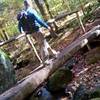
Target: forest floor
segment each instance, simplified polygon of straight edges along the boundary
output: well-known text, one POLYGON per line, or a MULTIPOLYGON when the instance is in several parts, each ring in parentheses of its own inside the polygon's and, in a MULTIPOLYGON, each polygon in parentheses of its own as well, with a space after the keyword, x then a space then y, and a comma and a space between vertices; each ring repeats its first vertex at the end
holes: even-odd
MULTIPOLYGON (((100 90, 100 45, 99 47, 92 49, 92 50, 85 53, 82 51, 81 50, 74 55, 71 59, 75 59, 77 62, 78 63, 74 64, 74 66, 72 70, 75 76, 73 80, 68 84, 66 88, 66 92, 70 92, 74 94, 78 86, 79 87, 80 85, 84 85, 86 87, 81 89, 81 90, 78 91, 83 91, 84 92, 83 94, 80 92, 82 94, 77 94, 79 97, 80 95, 82 96, 77 98, 81 98, 85 92, 86 92, 89 91, 94 91, 92 90, 99 88, 100 90), (95 57, 98 56, 97 58, 95 57), (83 90, 85 89, 86 91, 83 90)), ((66 97, 68 96, 62 96, 57 98, 63 98, 60 100, 71 100, 66 97)), ((75 99, 74 97, 74 100, 82 100, 80 99, 75 99)), ((84 100, 89 100, 87 99, 81 99, 84 100)))

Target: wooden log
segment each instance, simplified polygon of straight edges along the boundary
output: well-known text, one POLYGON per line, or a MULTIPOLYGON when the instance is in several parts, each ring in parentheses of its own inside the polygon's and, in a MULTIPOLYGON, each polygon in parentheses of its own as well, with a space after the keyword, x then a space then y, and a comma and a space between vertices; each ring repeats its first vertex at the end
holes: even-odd
POLYGON ((58 20, 59 20, 69 15, 71 15, 79 11, 77 10, 70 12, 65 12, 55 17, 55 21, 58 20))
POLYGON ((11 42, 19 39, 20 38, 25 36, 25 34, 20 34, 20 35, 16 37, 12 37, 12 38, 6 41, 0 43, 0 46, 2 46, 11 42))
POLYGON ((85 34, 84 35, 80 37, 75 41, 64 49, 60 54, 58 58, 54 60, 50 60, 50 65, 44 66, 46 67, 40 66, 44 68, 40 69, 38 69, 38 71, 33 72, 31 75, 27 76, 27 78, 25 80, 13 87, 9 90, 8 90, 2 94, 0 96, 0 100, 24 100, 24 98, 25 98, 30 94, 43 82, 47 79, 47 77, 55 71, 65 63, 67 59, 68 60, 71 56, 72 57, 74 53, 75 53, 81 48, 85 46, 88 42, 89 41, 94 38, 100 35, 100 25, 98 26, 97 26, 90 31, 85 34))
POLYGON ((61 19, 69 15, 71 15, 79 11, 77 10, 70 12, 64 12, 58 15, 52 19, 48 20, 47 24, 48 22, 49 24, 61 19))

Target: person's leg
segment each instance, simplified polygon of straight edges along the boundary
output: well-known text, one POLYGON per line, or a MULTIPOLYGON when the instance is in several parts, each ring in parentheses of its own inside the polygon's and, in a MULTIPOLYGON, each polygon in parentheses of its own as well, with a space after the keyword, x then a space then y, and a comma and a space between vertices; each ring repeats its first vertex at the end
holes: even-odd
POLYGON ((44 39, 45 41, 44 37, 41 32, 36 32, 32 34, 33 38, 36 38, 34 39, 38 42, 39 46, 40 54, 41 58, 43 61, 44 62, 48 57, 49 59, 49 53, 46 47, 45 46, 44 39))
POLYGON ((32 48, 31 50, 33 50, 36 56, 40 62, 41 64, 43 62, 36 49, 33 43, 33 38, 30 37, 30 35, 26 35, 26 38, 28 42, 32 48))
POLYGON ((44 50, 45 56, 49 56, 50 54, 51 56, 56 57, 58 56, 58 52, 55 51, 54 49, 51 48, 51 47, 43 36, 43 33, 40 30, 39 33, 41 37, 40 37, 41 39, 40 40, 41 40, 40 42, 42 41, 43 42, 43 50, 44 50), (43 37, 43 38, 42 37, 43 37), (42 40, 41 39, 42 39, 42 40))
POLYGON ((52 49, 44 37, 41 31, 39 31, 34 33, 31 35, 35 38, 39 45, 40 52, 41 58, 43 61, 43 62, 49 58, 49 54, 50 55, 57 57, 57 53, 58 54, 54 49, 52 49))
POLYGON ((45 38, 44 42, 45 48, 49 53, 49 55, 56 55, 58 53, 53 49, 51 47, 46 40, 45 38))

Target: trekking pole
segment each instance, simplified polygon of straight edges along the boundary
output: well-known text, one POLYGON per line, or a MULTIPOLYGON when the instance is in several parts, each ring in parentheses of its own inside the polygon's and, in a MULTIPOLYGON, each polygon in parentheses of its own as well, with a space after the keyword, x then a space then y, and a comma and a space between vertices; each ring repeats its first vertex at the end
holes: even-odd
POLYGON ((36 56, 40 62, 41 64, 43 62, 38 53, 32 41, 30 36, 28 35, 26 35, 26 37, 33 50, 36 56))

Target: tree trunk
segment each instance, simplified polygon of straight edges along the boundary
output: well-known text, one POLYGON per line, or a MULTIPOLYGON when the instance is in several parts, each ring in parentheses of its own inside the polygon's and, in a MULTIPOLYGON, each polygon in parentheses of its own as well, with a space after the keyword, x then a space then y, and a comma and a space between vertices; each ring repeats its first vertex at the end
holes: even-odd
POLYGON ((50 16, 44 2, 44 0, 34 0, 42 15, 44 19, 44 20, 48 20, 50 16))
MULTIPOLYGON (((54 27, 56 32, 58 29, 58 28, 55 22, 54 22, 51 24, 48 25, 50 26, 52 30, 51 35, 54 39, 55 37, 56 39, 57 35, 54 31, 53 29, 54 27), (52 26, 53 24, 53 28, 52 26)), ((52 13, 50 11, 49 5, 47 1, 48 0, 44 0, 45 5, 48 13, 50 17, 49 18, 49 19, 53 18, 52 13)))
MULTIPOLYGON (((51 18, 52 18, 52 15, 49 9, 49 6, 47 0, 34 0, 42 15, 45 21, 46 21, 51 18)), ((52 29, 51 36, 55 38, 56 36, 57 38, 57 34, 53 31, 53 29, 50 24, 49 25, 51 28, 52 29)), ((53 24, 55 28, 55 30, 57 30, 57 26, 54 21, 53 24)))
POLYGON ((71 44, 62 50, 62 51, 59 55, 57 59, 50 60, 50 65, 45 66, 45 67, 41 65, 41 66, 36 69, 38 70, 34 70, 31 75, 27 76, 23 81, 19 83, 14 87, 13 87, 9 90, 0 95, 0 100, 25 100, 23 99, 30 95, 40 84, 41 84, 46 80, 48 76, 49 76, 53 73, 67 61, 65 60, 67 60, 72 57, 74 53, 75 53, 80 49, 84 47, 88 42, 89 41, 94 38, 100 35, 100 25, 98 26, 97 26, 90 31, 85 34, 84 35, 80 37, 75 41, 71 44))
POLYGON ((50 8, 48 3, 47 0, 44 0, 45 6, 46 4, 47 11, 50 16, 50 19, 53 18, 51 11, 50 13, 50 8))

